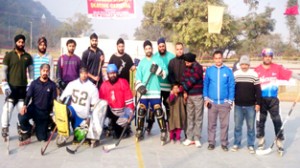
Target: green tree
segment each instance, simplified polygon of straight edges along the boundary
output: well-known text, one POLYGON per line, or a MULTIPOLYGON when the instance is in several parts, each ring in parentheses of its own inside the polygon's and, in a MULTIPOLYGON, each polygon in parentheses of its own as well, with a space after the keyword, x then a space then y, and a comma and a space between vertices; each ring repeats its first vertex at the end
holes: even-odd
MULTIPOLYGON (((181 41, 194 52, 201 55, 214 49, 220 49, 233 48, 236 44, 237 28, 235 27, 236 23, 231 15, 225 13, 223 17, 223 24, 222 29, 220 34, 208 34, 208 10, 206 1, 182 0, 158 0, 155 2, 146 2, 144 6, 143 11, 145 17, 143 21, 143 27, 151 26, 157 26, 164 29, 162 31, 171 31, 171 36, 173 41, 181 41)), ((216 5, 224 5, 223 0, 209 0, 208 3, 216 5)), ((160 30, 155 32, 161 32, 160 30)))
POLYGON ((60 37, 74 37, 87 36, 91 34, 93 30, 92 28, 91 19, 87 17, 87 15, 79 13, 76 13, 73 17, 69 18, 64 22, 62 24, 58 29, 57 32, 57 36, 60 37))
POLYGON ((149 39, 147 40, 155 41, 159 39, 160 37, 164 37, 167 39, 171 39, 171 31, 170 31, 166 29, 161 25, 155 24, 151 24, 151 22, 147 21, 144 18, 142 21, 142 25, 135 30, 134 36, 136 40, 144 40, 149 39))
POLYGON ((250 10, 250 13, 241 19, 240 25, 238 26, 241 26, 242 34, 241 39, 241 46, 240 50, 248 51, 246 52, 251 56, 258 55, 263 47, 268 47, 267 42, 271 40, 267 38, 262 40, 267 41, 261 44, 260 37, 264 37, 264 35, 270 35, 271 33, 274 29, 275 25, 275 21, 272 17, 272 13, 274 10, 274 8, 266 7, 264 12, 257 14, 256 11, 252 12, 250 10))

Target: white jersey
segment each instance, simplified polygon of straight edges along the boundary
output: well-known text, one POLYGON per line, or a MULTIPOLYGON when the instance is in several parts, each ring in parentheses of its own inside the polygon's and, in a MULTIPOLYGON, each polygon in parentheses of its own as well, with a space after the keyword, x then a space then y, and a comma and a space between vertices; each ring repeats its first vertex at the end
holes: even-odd
POLYGON ((77 115, 81 118, 87 118, 89 115, 90 108, 91 104, 94 105, 98 102, 99 98, 98 93, 98 91, 96 87, 91 81, 87 80, 87 81, 83 83, 79 80, 81 79, 76 79, 68 84, 61 96, 61 100, 68 96, 72 96, 71 106, 75 109, 77 115))

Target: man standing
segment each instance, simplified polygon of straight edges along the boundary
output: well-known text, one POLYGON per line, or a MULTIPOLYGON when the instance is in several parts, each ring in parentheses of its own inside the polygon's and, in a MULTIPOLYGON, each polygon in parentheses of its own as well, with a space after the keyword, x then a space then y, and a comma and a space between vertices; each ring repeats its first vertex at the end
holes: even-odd
POLYGON ((221 132, 221 146, 224 151, 228 151, 228 133, 230 112, 232 104, 234 100, 235 84, 234 77, 232 71, 227 66, 223 65, 223 51, 215 51, 213 54, 213 59, 215 64, 208 68, 207 68, 204 81, 204 88, 203 93, 205 101, 205 105, 208 109, 208 144, 209 142, 208 150, 213 150, 215 147, 215 141, 217 121, 218 116, 219 116, 221 132))
MULTIPOLYGON (((170 60, 176 57, 171 52, 167 51, 165 39, 163 38, 159 38, 157 42, 158 48, 158 53, 157 51, 154 55, 154 57, 159 57, 163 62, 167 68, 168 68, 170 60)), ((170 94, 171 86, 170 81, 169 83, 168 77, 164 78, 164 79, 160 77, 159 80, 160 80, 161 92, 161 99, 166 110, 167 120, 169 117, 169 105, 167 101, 168 98, 170 94)), ((150 122, 148 125, 150 124, 152 127, 152 125, 150 122)), ((151 122, 151 119, 149 118, 150 119, 149 121, 151 122)), ((152 128, 150 128, 149 133, 151 129, 152 128)))
POLYGON ((91 147, 96 147, 99 143, 100 136, 102 132, 103 122, 106 114, 107 102, 104 100, 99 100, 98 91, 96 87, 92 82, 88 80, 88 70, 83 66, 80 70, 80 75, 79 79, 77 79, 69 83, 63 92, 60 98, 62 100, 68 96, 71 96, 71 105, 67 107, 71 113, 71 124, 74 130, 75 130, 74 135, 74 142, 80 141, 81 137, 76 136, 81 135, 81 129, 88 129, 87 138, 91 139, 91 147), (79 132, 78 135, 77 131, 79 132))
POLYGON ((240 148, 242 139, 242 130, 244 119, 246 120, 247 128, 247 143, 248 149, 251 154, 255 153, 254 147, 255 137, 255 120, 256 112, 259 112, 260 108, 261 100, 261 90, 258 75, 254 70, 250 69, 250 60, 248 56, 242 55, 239 62, 240 69, 234 72, 235 82, 236 82, 235 87, 235 95, 234 118, 235 125, 234 130, 234 144, 231 150, 235 152, 240 148))
POLYGON ((152 56, 152 43, 146 39, 143 46, 145 51, 146 57, 141 60, 137 69, 135 80, 135 90, 141 94, 140 106, 137 113, 137 122, 136 139, 137 141, 143 138, 144 128, 144 123, 149 103, 152 109, 154 110, 149 112, 155 114, 161 131, 161 144, 164 145, 167 139, 167 131, 166 124, 163 111, 162 111, 160 95, 161 91, 159 77, 165 78, 168 74, 167 68, 161 59, 157 57, 152 56))
POLYGON ((184 71, 186 67, 185 62, 183 58, 184 52, 183 44, 181 42, 177 42, 175 46, 176 57, 170 60, 168 67, 169 74, 168 76, 168 80, 169 80, 171 84, 178 83, 182 82, 181 81, 182 76, 184 71))
POLYGON ((33 56, 34 77, 34 80, 40 77, 40 69, 41 65, 45 63, 50 65, 51 69, 50 75, 50 79, 53 79, 53 69, 54 69, 53 65, 53 61, 52 56, 48 53, 47 52, 47 39, 44 37, 40 37, 38 40, 38 53, 34 55, 33 56))
POLYGON ((124 40, 121 38, 120 37, 117 41, 117 52, 111 56, 110 61, 109 59, 109 64, 114 64, 117 66, 118 70, 118 76, 119 78, 123 78, 127 80, 127 82, 130 82, 130 70, 133 71, 136 69, 136 68, 130 56, 124 51, 125 45, 124 40))
POLYGON ((278 87, 277 80, 288 80, 292 77, 300 81, 300 76, 287 69, 283 68, 283 66, 273 63, 272 62, 273 56, 274 54, 271 48, 266 48, 262 50, 262 59, 263 63, 254 69, 257 73, 261 83, 262 98, 259 122, 257 122, 257 131, 258 145, 258 149, 263 149, 265 141, 264 137, 265 133, 265 124, 267 117, 268 111, 270 115, 273 122, 274 127, 275 131, 275 136, 278 135, 276 143, 276 144, 281 155, 284 150, 283 145, 284 136, 282 131, 279 135, 278 134, 282 125, 281 117, 279 113, 279 106, 278 91, 278 87))
POLYGON ((187 146, 192 144, 193 139, 196 147, 201 147, 201 143, 200 141, 202 128, 203 118, 203 108, 204 102, 202 92, 203 94, 203 69, 201 65, 195 60, 196 56, 197 55, 190 53, 188 53, 184 55, 184 58, 186 67, 181 80, 181 86, 182 84, 184 90, 187 94, 187 107, 186 105, 187 113, 187 129, 186 133, 187 135, 187 139, 182 143, 187 146))
POLYGON ((79 76, 79 70, 81 65, 81 61, 79 57, 78 56, 74 54, 74 52, 76 48, 76 43, 73 39, 69 39, 66 43, 67 49, 68 49, 68 53, 63 55, 59 57, 57 65, 57 79, 59 86, 62 90, 66 87, 68 83, 78 78, 79 76))
MULTIPOLYGON (((102 99, 106 100, 108 103, 107 116, 111 119, 112 129, 113 129, 115 134, 114 134, 116 138, 119 138, 126 123, 130 123, 131 120, 134 114, 134 106, 132 93, 130 89, 129 83, 124 79, 118 77, 118 72, 119 72, 116 65, 114 64, 108 64, 107 67, 106 71, 108 76, 108 80, 104 82, 103 83, 100 88, 99 93, 99 97, 102 99)), ((130 130, 130 126, 129 124, 126 131, 124 136, 129 137, 131 132, 130 130)))
POLYGON ((98 47, 98 36, 94 33, 90 35, 90 47, 82 53, 82 66, 87 68, 88 70, 88 76, 90 81, 97 85, 96 87, 99 88, 103 80, 102 77, 102 67, 104 63, 104 52, 99 48, 98 47))
POLYGON ((36 134, 38 141, 46 141, 48 138, 48 127, 50 119, 50 114, 53 108, 53 101, 56 97, 56 86, 54 82, 49 79, 50 65, 48 64, 42 64, 40 67, 40 77, 33 81, 29 87, 26 97, 24 105, 21 110, 18 116, 20 125, 20 138, 19 136, 20 145, 24 145, 30 143, 30 139, 32 126, 28 121, 32 118, 35 124, 35 128, 36 134))
POLYGON ((1 117, 2 129, 2 135, 5 140, 8 135, 9 131, 9 123, 12 113, 13 109, 17 104, 18 111, 20 111, 23 106, 26 95, 27 79, 27 69, 29 73, 29 77, 32 81, 33 77, 33 65, 32 57, 24 50, 25 46, 25 36, 20 34, 15 36, 14 40, 15 44, 15 48, 10 52, 7 53, 4 58, 2 68, 2 82, 1 86, 3 92, 7 98, 3 106, 2 119, 1 117))

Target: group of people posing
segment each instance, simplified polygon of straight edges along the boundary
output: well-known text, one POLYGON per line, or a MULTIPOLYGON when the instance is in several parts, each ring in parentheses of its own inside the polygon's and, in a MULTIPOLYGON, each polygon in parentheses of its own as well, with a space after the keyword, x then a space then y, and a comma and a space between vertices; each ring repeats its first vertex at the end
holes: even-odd
POLYGON ((81 58, 75 55, 76 42, 71 39, 66 42, 68 52, 58 58, 56 82, 51 81, 54 79, 52 57, 46 52, 47 46, 47 38, 41 37, 38 41, 38 54, 31 56, 24 50, 25 38, 22 34, 15 37, 15 48, 4 56, 2 71, 2 89, 7 98, 3 107, 1 123, 2 127, 2 135, 5 139, 9 134, 9 122, 14 107, 17 106, 19 112, 18 117, 19 123, 20 145, 29 143, 33 127, 29 120, 33 119, 36 136, 39 141, 46 141, 49 135, 49 126, 52 122, 51 115, 55 98, 68 105, 68 114, 74 134, 74 141, 81 141, 76 130, 87 129, 87 137, 93 147, 98 145, 106 117, 109 119, 108 130, 113 133, 115 138, 119 138, 125 128, 125 137, 131 135, 130 122, 136 117, 136 141, 143 140, 145 131, 150 133, 156 117, 161 134, 160 140, 162 145, 169 141, 186 145, 194 145, 201 148, 203 117, 204 106, 208 109, 208 150, 214 150, 216 143, 216 138, 217 121, 219 117, 221 147, 224 151, 228 151, 228 135, 230 112, 234 105, 234 143, 231 150, 238 151, 241 146, 242 136, 242 127, 245 119, 247 126, 247 146, 250 153, 255 153, 255 135, 258 139, 258 148, 263 150, 265 142, 265 124, 268 112, 274 124, 275 134, 278 138, 276 144, 279 150, 283 151, 284 134, 280 130, 282 122, 279 112, 278 85, 276 80, 288 80, 292 77, 300 80, 299 75, 272 62, 274 52, 269 48, 262 49, 262 64, 254 69, 250 69, 250 58, 245 55, 241 56, 237 70, 233 72, 230 68, 223 64, 223 51, 217 51, 213 53, 213 64, 204 71, 203 67, 196 61, 196 55, 192 53, 184 53, 184 45, 178 41, 175 45, 175 55, 167 51, 165 39, 161 38, 157 40, 158 51, 154 54, 152 44, 148 39, 143 44, 145 55, 140 61, 133 62, 131 57, 124 52, 125 44, 123 39, 117 39, 117 52, 111 56, 106 69, 108 80, 103 80, 104 52, 98 48, 98 37, 94 32, 90 37, 90 45, 81 58), (130 71, 135 71, 135 85, 136 97, 135 101, 129 85, 130 71), (256 134, 255 131, 255 118, 259 118, 256 124, 256 134), (27 70, 29 75, 29 82, 27 82, 27 70), (186 135, 183 142, 181 135, 186 135), (60 90, 59 94, 55 91, 60 90))

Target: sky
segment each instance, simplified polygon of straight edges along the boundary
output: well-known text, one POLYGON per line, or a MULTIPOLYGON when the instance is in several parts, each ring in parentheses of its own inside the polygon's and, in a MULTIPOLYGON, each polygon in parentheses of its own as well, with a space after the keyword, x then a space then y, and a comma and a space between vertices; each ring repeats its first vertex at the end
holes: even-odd
MULTIPOLYGON (((103 34, 107 35, 111 38, 115 39, 119 38, 120 34, 127 34, 130 39, 135 39, 133 35, 136 29, 141 23, 143 16, 142 10, 143 6, 146 1, 154 2, 156 0, 137 0, 135 5, 136 9, 136 17, 132 19, 92 19, 93 29, 98 34, 103 34)), ((64 21, 68 18, 72 17, 77 12, 83 13, 87 13, 87 9, 86 0, 34 0, 41 2, 59 21, 64 21)), ((285 15, 283 15, 286 7, 287 0, 259 0, 259 5, 257 11, 258 13, 263 12, 266 6, 274 7, 275 9, 272 16, 276 21, 276 25, 274 33, 278 33, 282 35, 284 41, 287 41, 288 35, 288 31, 285 21, 286 23, 285 15)), ((226 11, 237 17, 243 17, 249 13, 248 8, 243 2, 243 0, 223 0, 228 6, 226 11)), ((299 17, 298 22, 299 24, 299 17)))

